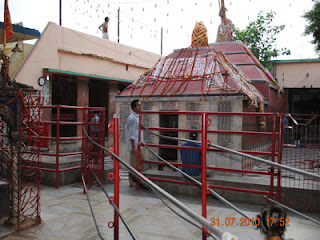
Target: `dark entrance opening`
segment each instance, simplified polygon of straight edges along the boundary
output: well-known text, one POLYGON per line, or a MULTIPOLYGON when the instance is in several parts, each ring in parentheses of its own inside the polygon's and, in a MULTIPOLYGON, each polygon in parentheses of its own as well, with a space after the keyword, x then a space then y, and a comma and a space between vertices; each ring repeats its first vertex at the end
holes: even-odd
POLYGON ((288 92, 288 109, 289 113, 296 114, 320 114, 320 107, 319 103, 320 99, 320 89, 316 88, 309 89, 305 88, 301 88, 303 89, 286 89, 284 90, 288 92))
POLYGON ((106 120, 105 133, 107 137, 108 135, 108 131, 107 126, 109 121, 108 117, 109 109, 109 82, 107 81, 97 80, 91 79, 89 82, 89 107, 103 107, 105 108, 106 116, 106 120))
MULTIPOLYGON (((178 128, 178 115, 177 115, 160 114, 160 127, 163 128, 178 128)), ((166 160, 172 162, 176 162, 177 160, 178 154, 177 149, 161 148, 159 150, 159 155, 166 160)), ((167 145, 178 145, 178 141, 176 140, 172 140, 161 138, 160 139, 160 144, 167 145)), ((178 137, 178 132, 176 131, 160 131, 160 134, 163 135, 173 137, 178 137)), ((159 166, 159 170, 163 168, 163 166, 159 166)))
MULTIPOLYGON (((71 76, 63 75, 53 74, 52 79, 52 105, 62 105, 77 106, 77 79, 75 76, 71 76)), ((68 121, 77 122, 77 111, 74 109, 65 109, 63 107, 60 111, 60 121, 68 121)), ((77 125, 60 125, 60 136, 64 137, 77 136, 77 125)), ((57 120, 57 109, 52 108, 52 120, 57 120)), ((57 126, 53 124, 51 129, 52 131, 52 137, 56 137, 56 132, 57 126)))

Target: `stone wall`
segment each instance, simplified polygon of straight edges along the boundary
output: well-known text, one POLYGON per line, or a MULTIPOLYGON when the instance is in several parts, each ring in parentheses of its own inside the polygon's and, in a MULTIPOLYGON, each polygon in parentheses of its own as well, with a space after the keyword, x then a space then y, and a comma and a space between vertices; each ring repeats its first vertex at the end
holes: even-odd
MULTIPOLYGON (((222 98, 218 97, 212 97, 204 101, 199 101, 199 98, 181 97, 172 102, 172 98, 167 99, 161 98, 162 99, 157 98, 141 99, 142 107, 143 110, 154 111, 177 111, 200 112, 242 112, 243 108, 243 99, 242 95, 237 97, 226 97, 222 98)), ((126 152, 125 137, 125 124, 128 117, 131 113, 130 103, 134 98, 124 98, 122 99, 115 99, 117 108, 117 116, 119 116, 120 130, 120 156, 128 162, 129 162, 129 157, 126 152)), ((211 123, 208 129, 211 130, 227 130, 242 131, 242 116, 224 116, 210 115, 211 123)), ((223 167, 241 169, 241 157, 209 151, 207 154, 207 165, 214 165, 218 167, 223 167)), ((234 149, 241 149, 242 143, 242 139, 241 135, 219 134, 208 134, 208 138, 213 143, 234 149)), ((181 129, 189 129, 193 126, 201 131, 202 115, 183 114, 179 114, 178 119, 178 127, 181 129)), ((160 119, 159 114, 145 114, 142 119, 143 123, 146 127, 160 127, 160 119)), ((146 143, 159 144, 159 138, 145 131, 144 134, 146 143)), ((189 139, 189 133, 180 131, 178 137, 189 139)), ((145 154, 147 160, 156 161, 154 156, 146 151, 145 154)), ((178 152, 178 162, 181 162, 179 151, 178 152)), ((201 140, 201 132, 198 135, 198 140, 201 140)), ((182 145, 182 141, 179 141, 178 145, 182 145)), ((157 148, 153 150, 159 151, 157 148)))

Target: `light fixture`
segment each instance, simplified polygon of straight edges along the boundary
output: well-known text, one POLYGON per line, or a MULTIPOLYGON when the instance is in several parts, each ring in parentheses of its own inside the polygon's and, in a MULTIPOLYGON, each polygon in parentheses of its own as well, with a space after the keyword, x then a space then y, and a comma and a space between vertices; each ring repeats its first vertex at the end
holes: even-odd
POLYGON ((45 79, 42 77, 41 76, 38 80, 38 84, 41 86, 43 86, 45 83, 45 79))
POLYGON ((22 51, 19 47, 17 42, 16 46, 12 49, 12 52, 22 52, 22 51))

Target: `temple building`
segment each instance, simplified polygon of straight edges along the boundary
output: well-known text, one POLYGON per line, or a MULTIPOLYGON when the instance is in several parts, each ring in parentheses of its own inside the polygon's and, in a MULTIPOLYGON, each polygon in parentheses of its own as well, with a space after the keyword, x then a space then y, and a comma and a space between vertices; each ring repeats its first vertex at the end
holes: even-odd
MULTIPOLYGON (((192 34, 192 41, 190 47, 176 50, 164 58, 159 60, 157 64, 139 78, 137 82, 130 85, 113 99, 117 104, 117 114, 120 118, 120 156, 124 158, 126 154, 124 129, 126 120, 130 113, 130 102, 135 99, 140 99, 143 110, 160 111, 178 111, 219 112, 281 112, 281 101, 279 87, 277 83, 271 75, 253 55, 250 51, 242 42, 230 41, 230 37, 220 39, 220 41, 209 45, 206 26, 201 22, 197 22, 192 34)), ((157 127, 190 129, 194 127, 200 129, 201 115, 173 115, 157 114, 142 119, 144 125, 157 127)), ((247 128, 240 117, 227 117, 220 116, 213 120, 209 130, 228 130, 241 131, 247 128)), ((233 149, 242 149, 251 147, 245 145, 241 137, 234 135, 226 137, 218 137, 214 140, 218 145, 227 146, 233 149)), ((179 155, 177 149, 159 149, 159 155, 166 159, 179 160, 179 155)), ((265 118, 258 118, 251 124, 255 130, 267 129, 272 126, 265 118)), ((145 133, 146 143, 162 144, 163 140, 145 133)), ((217 163, 208 155, 208 165, 225 166, 224 160, 217 163)), ((187 132, 179 132, 180 134, 170 133, 169 136, 188 138, 187 132)), ((242 169, 242 163, 235 160, 233 168, 242 169)), ((265 147, 270 147, 269 143, 263 143, 265 147)), ((219 29, 217 38, 221 34, 219 29)), ((181 144, 176 141, 175 145, 181 144)))

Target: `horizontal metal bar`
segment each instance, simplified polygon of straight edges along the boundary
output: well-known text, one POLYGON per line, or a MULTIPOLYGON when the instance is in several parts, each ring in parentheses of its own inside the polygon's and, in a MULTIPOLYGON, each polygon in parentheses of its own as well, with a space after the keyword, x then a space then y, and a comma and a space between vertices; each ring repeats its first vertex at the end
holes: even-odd
POLYGON ((40 167, 40 169, 43 171, 52 172, 60 172, 58 173, 63 172, 74 170, 83 168, 81 167, 83 166, 76 166, 74 167, 67 168, 61 169, 60 169, 57 171, 55 170, 57 169, 44 168, 40 167))
MULTIPOLYGON (((271 175, 271 173, 263 171, 244 170, 242 169, 233 169, 217 167, 206 166, 206 169, 208 169, 220 171, 227 171, 232 172, 247 173, 254 174, 267 175, 271 175)), ((186 167, 197 168, 201 168, 201 165, 195 165, 176 163, 170 162, 173 166, 186 167)), ((166 164, 162 162, 146 161, 144 159, 143 163, 160 165, 164 165, 166 164)))
POLYGON ((194 150, 201 151, 201 147, 190 147, 175 145, 164 145, 152 144, 148 144, 145 146, 154 147, 161 148, 176 149, 181 149, 194 150))
MULTIPOLYGON (((60 142, 62 140, 66 141, 69 140, 81 140, 85 138, 81 136, 77 136, 79 137, 59 137, 60 142)), ((38 138, 47 140, 51 140, 55 141, 58 139, 55 137, 39 136, 38 138)))
MULTIPOLYGON (((232 187, 228 187, 216 185, 207 185, 208 189, 208 191, 213 190, 210 188, 218 189, 235 191, 239 192, 254 193, 263 195, 268 194, 271 192, 258 190, 247 189, 243 189, 232 187)), ((196 183, 180 181, 180 180, 167 179, 154 177, 149 177, 147 178, 153 181, 169 182, 170 183, 186 185, 197 186, 197 184, 196 183)), ((240 209, 241 213, 239 214, 243 215, 244 214, 240 209)), ((246 214, 245 217, 250 218, 246 214)), ((216 196, 217 192, 213 195, 216 196)), ((276 195, 277 195, 275 192, 273 193, 276 195)), ((220 198, 222 197, 219 194, 220 198)))
MULTIPOLYGON (((72 122, 60 121, 59 124, 62 125, 83 125, 83 122, 72 122)), ((51 124, 55 125, 59 122, 55 121, 43 121, 43 123, 47 124, 51 124)))
POLYGON ((81 152, 76 152, 64 153, 60 153, 56 154, 58 153, 41 152, 40 153, 41 155, 50 156, 57 156, 57 155, 61 157, 67 156, 80 155, 83 153, 81 152))
MULTIPOLYGON (((272 156, 272 153, 270 152, 261 152, 257 151, 241 150, 237 150, 238 152, 250 154, 255 155, 261 155, 268 156, 272 156)), ((223 150, 218 149, 214 149, 210 148, 208 149, 207 150, 207 151, 220 152, 228 152, 223 150)), ((276 153, 275 152, 275 156, 277 156, 280 154, 276 153)))
MULTIPOLYGON (((273 162, 254 156, 238 151, 228 148, 215 144, 209 143, 208 145, 224 151, 234 153, 234 154, 249 158, 266 164, 275 167, 292 172, 305 176, 315 179, 320 180, 320 175, 318 175, 294 168, 284 165, 273 162)), ((165 136, 154 133, 146 128, 143 128, 152 134, 164 138, 172 140, 176 140, 190 142, 194 143, 201 144, 201 142, 187 139, 165 136)))
MULTIPOLYGON (((207 130, 208 133, 217 134, 227 134, 244 135, 251 135, 268 136, 273 136, 273 133, 271 132, 261 132, 245 131, 234 131, 218 130, 207 130)), ((280 135, 279 134, 277 131, 276 136, 280 135)))
MULTIPOLYGON (((240 192, 251 193, 264 195, 266 194, 270 194, 270 191, 255 190, 249 189, 244 189, 240 188, 230 187, 215 185, 208 185, 208 187, 216 189, 229 190, 240 192)), ((278 194, 275 192, 272 194, 276 196, 278 194)))
MULTIPOLYGON (((242 134, 249 135, 254 135, 269 136, 273 136, 273 133, 271 132, 262 132, 244 131, 236 131, 218 130, 207 130, 208 133, 217 134, 239 134, 244 135, 242 134)), ((149 130, 157 131, 174 132, 194 132, 201 133, 201 130, 187 129, 174 128, 148 127, 149 130)), ((278 131, 275 135, 279 135, 278 131)))
POLYGON ((73 109, 84 110, 87 108, 83 107, 74 106, 66 105, 45 105, 47 106, 42 106, 42 108, 56 109, 60 108, 61 109, 73 109))
POLYGON ((192 115, 201 115, 204 113, 210 115, 215 115, 242 116, 269 116, 267 117, 276 116, 280 116, 280 114, 276 113, 267 113, 249 112, 238 113, 234 112, 200 112, 192 111, 194 112, 184 111, 151 111, 141 110, 141 114, 160 114, 179 115, 187 115, 185 114, 192 115))
POLYGON ((261 162, 271 166, 279 168, 285 170, 305 176, 315 179, 320 180, 320 175, 318 175, 311 173, 298 169, 294 168, 284 165, 274 162, 269 161, 261 158, 244 153, 230 149, 231 148, 222 147, 222 146, 210 143, 209 145, 216 148, 239 155, 241 156, 250 158, 259 162, 261 162))

